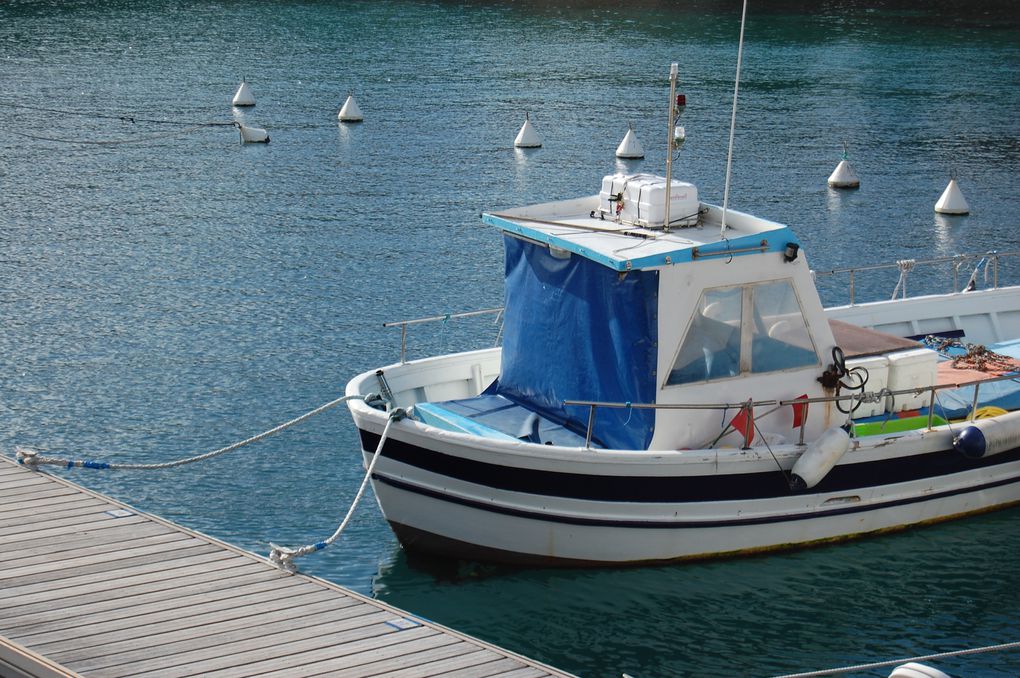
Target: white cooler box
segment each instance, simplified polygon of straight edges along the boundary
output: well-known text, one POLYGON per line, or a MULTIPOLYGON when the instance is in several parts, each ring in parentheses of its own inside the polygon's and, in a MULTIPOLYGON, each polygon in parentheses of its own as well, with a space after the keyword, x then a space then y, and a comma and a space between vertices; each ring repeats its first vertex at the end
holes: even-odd
MULTIPOLYGON (((883 356, 866 356, 846 360, 846 366, 848 370, 857 367, 864 367, 868 373, 868 380, 863 390, 867 392, 877 392, 888 387, 889 367, 889 361, 883 356)), ((886 399, 882 399, 879 403, 861 403, 852 416, 856 419, 874 416, 885 412, 886 404, 886 399)), ((843 409, 847 409, 849 403, 845 401, 842 405, 843 409)), ((843 378, 847 383, 851 383, 850 378, 843 378)))
MULTIPOLYGON (((904 389, 933 386, 937 380, 937 353, 928 349, 920 348, 896 352, 887 355, 889 363, 888 380, 888 388, 894 391, 904 389)), ((925 390, 918 395, 904 394, 895 396, 895 411, 913 410, 927 407, 930 403, 930 391, 925 390)))
MULTIPOLYGON (((663 227, 665 218, 665 195, 666 183, 664 177, 648 174, 619 174, 604 176, 599 197, 599 211, 611 219, 618 219, 621 223, 658 228, 663 227), (618 202, 617 198, 621 193, 623 198, 623 208, 617 213, 618 202)), ((696 187, 690 183, 673 180, 670 195, 670 227, 691 226, 697 224, 700 205, 696 187)))

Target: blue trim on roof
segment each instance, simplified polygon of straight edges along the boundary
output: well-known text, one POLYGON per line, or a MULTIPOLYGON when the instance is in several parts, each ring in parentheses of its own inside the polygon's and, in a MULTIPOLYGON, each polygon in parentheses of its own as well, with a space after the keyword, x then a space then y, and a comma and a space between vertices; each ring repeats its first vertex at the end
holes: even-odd
POLYGON ((562 238, 542 230, 529 227, 515 221, 486 213, 482 215, 483 223, 494 226, 506 232, 519 235, 530 240, 550 245, 579 255, 617 271, 639 270, 691 262, 698 258, 716 258, 724 256, 743 256, 762 253, 758 250, 728 253, 733 250, 758 247, 765 241, 765 252, 783 252, 788 244, 800 244, 792 230, 787 226, 759 233, 746 235, 724 241, 705 244, 692 244, 668 252, 630 259, 619 259, 580 245, 569 239, 562 238), (696 249, 699 257, 693 256, 696 249))

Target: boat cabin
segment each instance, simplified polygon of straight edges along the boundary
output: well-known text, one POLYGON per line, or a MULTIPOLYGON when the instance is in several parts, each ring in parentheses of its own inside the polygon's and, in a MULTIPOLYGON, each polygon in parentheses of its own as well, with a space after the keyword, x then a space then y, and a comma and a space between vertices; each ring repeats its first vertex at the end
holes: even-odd
MULTIPOLYGON (((564 406, 564 400, 623 404, 622 408, 597 407, 592 434, 593 445, 617 449, 660 449, 701 448, 712 444, 737 410, 634 408, 634 403, 663 405, 732 403, 827 395, 818 379, 831 361, 834 339, 797 238, 787 226, 729 209, 724 218, 722 208, 699 202, 694 185, 672 181, 668 211, 665 205, 665 179, 645 175, 616 175, 605 178, 599 195, 484 214, 483 221, 504 231, 506 291, 502 361, 498 381, 488 390, 583 435, 588 427, 589 406, 564 406)), ((792 407, 758 414, 757 428, 775 438, 794 436, 792 407)), ((805 434, 810 439, 838 421, 831 404, 816 404, 808 409, 805 434)), ((718 444, 739 446, 740 436, 732 433, 718 444)))

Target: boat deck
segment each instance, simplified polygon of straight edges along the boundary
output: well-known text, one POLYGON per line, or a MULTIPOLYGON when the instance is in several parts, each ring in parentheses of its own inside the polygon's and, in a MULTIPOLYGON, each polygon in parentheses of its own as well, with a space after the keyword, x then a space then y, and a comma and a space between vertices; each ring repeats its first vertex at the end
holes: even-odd
POLYGON ((153 516, 49 474, 28 470, 7 458, 0 458, 0 545, 5 557, 0 579, 0 675, 9 676, 357 676, 500 676, 511 678, 570 675, 314 577, 280 571, 263 558, 153 516))

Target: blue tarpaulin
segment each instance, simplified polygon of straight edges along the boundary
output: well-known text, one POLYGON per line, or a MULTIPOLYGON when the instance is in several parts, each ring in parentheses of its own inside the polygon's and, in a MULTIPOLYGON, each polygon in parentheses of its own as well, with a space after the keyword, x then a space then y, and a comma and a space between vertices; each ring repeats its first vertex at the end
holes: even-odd
MULTIPOLYGON (((505 311, 501 374, 490 390, 583 435, 588 423, 588 407, 563 407, 563 400, 582 400, 628 403, 654 403, 656 388, 658 274, 653 271, 617 272, 576 254, 555 257, 546 247, 505 235, 505 311)), ((646 449, 654 431, 654 410, 597 408, 593 438, 607 448, 646 449)))

